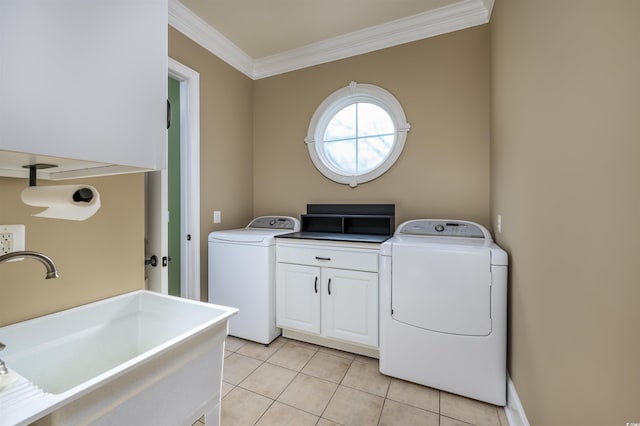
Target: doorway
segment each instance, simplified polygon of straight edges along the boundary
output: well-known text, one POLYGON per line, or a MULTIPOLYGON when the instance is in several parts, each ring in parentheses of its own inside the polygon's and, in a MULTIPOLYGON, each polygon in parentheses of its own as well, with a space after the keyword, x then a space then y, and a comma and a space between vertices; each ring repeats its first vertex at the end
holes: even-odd
POLYGON ((172 102, 172 110, 178 110, 179 114, 173 114, 172 121, 179 130, 179 143, 169 148, 168 159, 169 169, 146 173, 146 198, 147 223, 145 237, 145 258, 150 264, 146 266, 145 274, 147 289, 165 294, 171 294, 195 300, 200 300, 200 226, 199 119, 199 73, 170 58, 168 62, 169 90, 180 100, 172 102), (177 165, 170 166, 177 156, 177 165), (154 254, 156 266, 151 265, 154 254), (169 239, 174 247, 169 248, 169 239))
POLYGON ((182 185, 181 162, 181 146, 180 127, 181 123, 180 94, 180 82, 169 75, 168 80, 168 96, 171 116, 167 139, 167 159, 168 209, 168 294, 175 296, 181 296, 181 255, 182 249, 181 244, 182 240, 181 235, 181 189, 182 185))

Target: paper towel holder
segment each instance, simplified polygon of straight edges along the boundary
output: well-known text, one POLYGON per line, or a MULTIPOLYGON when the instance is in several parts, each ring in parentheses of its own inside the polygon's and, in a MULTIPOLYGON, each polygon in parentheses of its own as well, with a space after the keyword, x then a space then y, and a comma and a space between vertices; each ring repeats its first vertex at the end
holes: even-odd
POLYGON ((101 206, 100 196, 96 188, 89 185, 80 184, 70 185, 51 185, 37 186, 37 170, 58 167, 57 165, 41 163, 22 166, 29 169, 29 186, 24 189, 21 194, 21 198, 24 204, 36 207, 46 207, 46 209, 38 213, 31 214, 34 216, 58 219, 78 220, 80 221, 85 220, 94 215, 101 206))
POLYGON ((30 165, 22 165, 23 168, 29 169, 29 186, 37 186, 37 169, 46 169, 51 168, 58 167, 58 165, 42 163, 37 163, 30 165))
MULTIPOLYGON (((29 186, 33 187, 37 186, 37 170, 42 169, 46 169, 58 167, 58 165, 43 163, 35 163, 37 164, 25 165, 21 167, 29 169, 29 186)), ((94 193, 88 188, 81 188, 74 193, 72 197, 75 202, 90 202, 94 197, 94 193)))

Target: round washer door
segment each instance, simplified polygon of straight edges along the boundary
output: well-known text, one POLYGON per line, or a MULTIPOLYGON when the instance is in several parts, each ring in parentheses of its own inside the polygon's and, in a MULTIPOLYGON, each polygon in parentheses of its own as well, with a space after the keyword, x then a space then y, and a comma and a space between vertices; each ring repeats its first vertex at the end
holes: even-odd
POLYGON ((392 279, 391 283, 392 317, 396 320, 414 326, 434 331, 458 335, 485 336, 491 333, 491 295, 490 250, 486 248, 445 244, 427 246, 394 244, 392 251, 392 279))

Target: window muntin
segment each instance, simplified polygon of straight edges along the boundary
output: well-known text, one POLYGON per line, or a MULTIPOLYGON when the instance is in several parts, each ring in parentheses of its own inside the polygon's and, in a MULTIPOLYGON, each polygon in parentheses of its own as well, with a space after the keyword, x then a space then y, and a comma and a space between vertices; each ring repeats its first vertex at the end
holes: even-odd
POLYGON ((395 138, 395 129, 390 116, 384 109, 374 104, 363 102, 358 102, 345 107, 333 116, 327 125, 322 142, 324 154, 333 167, 339 172, 343 172, 348 175, 358 175, 369 172, 379 166, 390 154, 395 138))
POLYGON ((333 93, 317 109, 310 123, 308 136, 304 139, 308 145, 311 159, 320 172, 330 179, 340 183, 349 184, 354 188, 358 184, 377 178, 389 169, 400 155, 410 126, 398 101, 387 91, 377 86, 353 83, 333 93))

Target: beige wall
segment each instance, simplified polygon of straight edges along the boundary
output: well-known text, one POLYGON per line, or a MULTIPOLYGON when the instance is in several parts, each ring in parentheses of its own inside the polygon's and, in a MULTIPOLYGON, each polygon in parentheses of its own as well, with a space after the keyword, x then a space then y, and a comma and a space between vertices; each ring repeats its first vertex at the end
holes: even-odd
POLYGON ((640 2, 633 0, 598 1, 594 0, 497 1, 491 22, 492 42, 492 215, 502 214, 503 230, 497 241, 511 253, 509 370, 531 425, 622 425, 640 420, 640 280, 638 270, 640 255, 640 141, 640 91, 639 18, 640 2))
POLYGON ((490 53, 488 26, 482 26, 256 81, 254 99, 254 215, 283 214, 298 216, 306 211, 306 203, 395 203, 397 222, 420 217, 440 217, 466 219, 489 224, 489 105, 490 53), (403 154, 391 170, 379 178, 354 188, 332 182, 319 173, 312 164, 304 141, 311 117, 319 104, 334 91, 348 85, 350 81, 376 84, 390 91, 402 104, 411 127, 403 154))
POLYGON ((253 81, 171 27, 169 27, 169 57, 200 73, 200 164, 201 188, 200 192, 201 234, 201 296, 204 301, 207 297, 207 236, 211 231, 245 226, 252 219, 253 203, 253 150, 252 109, 253 81), (213 225, 213 210, 220 210, 222 214, 222 223, 213 225))
POLYGON ((200 73, 201 99, 201 278, 203 299, 207 293, 207 236, 210 231, 244 226, 254 216, 265 214, 285 214, 298 216, 305 211, 307 202, 373 202, 396 203, 398 221, 421 216, 463 218, 488 223, 489 213, 489 35, 485 26, 254 82, 174 29, 169 27, 169 56, 200 73), (303 141, 312 114, 321 101, 333 91, 348 84, 351 80, 378 84, 390 91, 401 101, 412 127, 403 155, 394 168, 377 180, 354 189, 328 181, 313 168, 303 141), (221 210, 223 221, 219 226, 212 223, 212 210, 221 210))
POLYGON ((40 251, 50 256, 58 267, 60 278, 45 280, 45 267, 33 259, 0 264, 0 326, 43 315, 108 297, 144 288, 144 182, 141 174, 84 179, 76 181, 50 182, 40 181, 38 185, 81 183, 89 184, 97 188, 100 194, 102 206, 94 216, 84 221, 73 221, 39 218, 30 215, 43 210, 23 204, 20 197, 21 191, 28 186, 28 179, 0 178, 0 224, 26 224, 26 249, 40 251))

